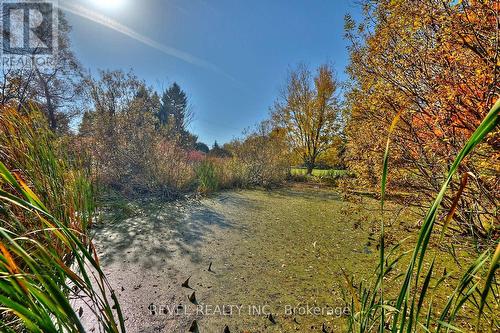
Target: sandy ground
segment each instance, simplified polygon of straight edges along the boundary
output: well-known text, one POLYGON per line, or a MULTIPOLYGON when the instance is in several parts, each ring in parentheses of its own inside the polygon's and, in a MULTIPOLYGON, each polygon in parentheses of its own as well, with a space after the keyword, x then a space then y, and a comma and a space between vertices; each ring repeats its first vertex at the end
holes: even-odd
MULTIPOLYGON (((225 192, 210 198, 170 203, 151 202, 139 205, 137 216, 113 222, 105 222, 95 230, 95 242, 103 269, 119 298, 128 332, 187 332, 195 319, 201 332, 222 332, 226 324, 234 332, 321 332, 324 326, 327 332, 341 331, 345 324, 345 305, 342 300, 341 289, 344 282, 341 268, 361 276, 372 271, 377 256, 369 226, 377 221, 369 205, 344 202, 336 192, 314 188, 292 188, 269 192, 264 190, 225 192), (191 290, 180 285, 189 277, 191 290), (188 298, 194 290, 196 299, 193 304, 188 298), (207 269, 212 261, 212 270, 207 269)), ((86 326, 92 331, 91 320, 86 326)))

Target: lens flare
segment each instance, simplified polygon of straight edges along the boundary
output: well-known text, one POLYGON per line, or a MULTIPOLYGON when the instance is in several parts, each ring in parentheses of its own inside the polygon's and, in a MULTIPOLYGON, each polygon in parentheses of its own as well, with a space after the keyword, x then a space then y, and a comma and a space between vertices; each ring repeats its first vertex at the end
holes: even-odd
POLYGON ((126 0, 90 0, 90 1, 94 6, 99 7, 105 9, 117 9, 123 6, 126 0))

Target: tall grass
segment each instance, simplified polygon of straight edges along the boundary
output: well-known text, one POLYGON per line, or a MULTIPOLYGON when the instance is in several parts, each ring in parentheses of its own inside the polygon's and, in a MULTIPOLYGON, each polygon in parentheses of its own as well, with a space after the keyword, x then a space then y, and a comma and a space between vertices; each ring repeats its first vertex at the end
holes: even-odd
MULTIPOLYGON (((500 104, 499 99, 456 157, 437 196, 430 207, 424 219, 398 294, 395 299, 388 299, 384 293, 384 280, 401 258, 392 251, 386 256, 385 252, 383 219, 381 227, 380 261, 377 270, 377 278, 371 287, 360 284, 356 291, 352 286, 352 281, 349 281, 351 296, 350 302, 353 308, 349 321, 349 332, 371 332, 376 331, 405 332, 424 331, 422 332, 461 331, 454 323, 466 304, 474 308, 477 316, 475 328, 478 332, 500 330, 500 324, 498 316, 500 295, 495 275, 499 265, 500 255, 500 242, 493 256, 488 250, 480 254, 476 260, 464 271, 453 291, 448 297, 443 308, 434 308, 431 293, 431 281, 436 278, 435 257, 430 260, 430 267, 424 272, 424 263, 440 206, 449 185, 459 171, 460 164, 486 136, 497 127, 500 104), (427 303, 427 311, 423 313, 423 307, 427 303)), ((383 213, 388 170, 390 138, 389 136, 383 162, 381 208, 383 213)), ((389 131, 391 133, 399 118, 399 114, 393 122, 389 131)), ((437 280, 435 288, 448 276, 445 276, 437 280)), ((445 220, 450 220, 454 212, 450 212, 445 220)), ((463 187, 467 183, 462 181, 463 187)))
POLYGON ((80 317, 84 312, 97 318, 99 330, 109 332, 125 331, 118 301, 100 268, 96 252, 86 233, 94 214, 93 190, 87 174, 76 155, 62 153, 67 147, 49 131, 43 118, 36 112, 19 113, 12 109, 4 108, 0 111, 0 309, 0 332, 85 332, 80 317), (81 308, 75 309, 75 298, 82 304, 81 308))
MULTIPOLYGON (((90 180, 90 171, 82 166, 84 161, 80 154, 71 152, 72 142, 67 139, 57 137, 50 132, 45 125, 45 120, 41 114, 37 112, 18 113, 15 109, 3 108, 0 113, 0 158, 9 169, 14 171, 19 181, 29 180, 29 187, 43 199, 47 209, 62 223, 82 231, 86 229, 91 222, 95 206, 93 195, 93 186, 90 180)), ((33 228, 25 220, 23 225, 18 225, 21 230, 33 228)))
POLYGON ((215 192, 219 187, 219 178, 217 174, 215 165, 211 160, 207 159, 201 161, 197 166, 195 170, 197 176, 198 182, 198 191, 201 193, 206 193, 215 192))

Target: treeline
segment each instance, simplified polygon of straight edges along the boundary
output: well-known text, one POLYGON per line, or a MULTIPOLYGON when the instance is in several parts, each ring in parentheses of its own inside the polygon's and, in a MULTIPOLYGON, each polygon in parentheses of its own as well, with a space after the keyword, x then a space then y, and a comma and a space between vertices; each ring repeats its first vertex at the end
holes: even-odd
POLYGON ((3 73, 3 83, 0 88, 1 105, 15 108, 21 115, 36 110, 44 114, 51 132, 64 141, 70 141, 71 153, 88 159, 84 166, 90 169, 94 183, 98 188, 136 195, 157 194, 173 197, 187 191, 212 191, 216 189, 255 185, 272 186, 282 182, 289 177, 290 165, 303 165, 311 172, 316 165, 344 166, 340 154, 344 141, 340 132, 342 128, 337 97, 337 81, 330 65, 322 66, 314 73, 303 64, 291 70, 281 96, 276 102, 269 119, 244 135, 242 139, 220 145, 216 141, 211 149, 186 129, 194 114, 186 94, 176 82, 164 91, 156 91, 131 72, 103 70, 92 76, 84 70, 72 50, 69 36, 70 28, 63 14, 59 13, 59 44, 54 68, 39 68, 33 65, 22 68, 7 68, 3 73), (206 175, 213 175, 209 182, 206 175))
POLYGON ((206 144, 197 141, 197 137, 186 129, 192 115, 187 95, 176 82, 160 95, 133 74, 119 71, 102 71, 98 79, 88 79, 86 83, 88 105, 82 119, 77 136, 78 149, 90 156, 90 163, 98 185, 130 195, 159 195, 173 197, 181 193, 198 190, 202 192, 214 191, 221 188, 256 185, 270 186, 278 183, 286 178, 289 165, 286 159, 286 148, 278 149, 281 140, 270 128, 263 125, 243 139, 220 146, 215 142, 211 150, 206 144))
POLYGON ((113 190, 128 195, 159 195, 174 197, 188 191, 211 191, 221 188, 257 185, 269 186, 280 183, 288 176, 288 149, 277 150, 282 142, 269 126, 262 126, 248 134, 247 138, 223 145, 215 142, 211 149, 187 129, 193 115, 187 95, 178 84, 174 83, 164 91, 156 91, 131 72, 103 70, 94 75, 85 72, 72 50, 69 37, 70 28, 61 11, 59 17, 59 44, 53 68, 39 68, 33 65, 22 68, 4 68, 0 95, 1 106, 6 110, 15 110, 18 116, 43 120, 35 114, 39 112, 44 115, 48 127, 41 126, 38 130, 51 132, 56 145, 65 142, 64 149, 72 156, 77 156, 85 162, 80 166, 86 168, 96 188, 106 191, 113 190), (216 179, 210 182, 212 186, 206 186, 201 170, 208 167, 216 179))

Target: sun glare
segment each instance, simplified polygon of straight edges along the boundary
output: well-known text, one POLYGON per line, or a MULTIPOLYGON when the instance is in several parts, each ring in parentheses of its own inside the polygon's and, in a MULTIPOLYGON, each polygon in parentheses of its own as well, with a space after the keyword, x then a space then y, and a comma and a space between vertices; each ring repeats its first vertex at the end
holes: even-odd
POLYGON ((105 9, 117 9, 123 6, 126 0, 89 0, 96 6, 105 9))

